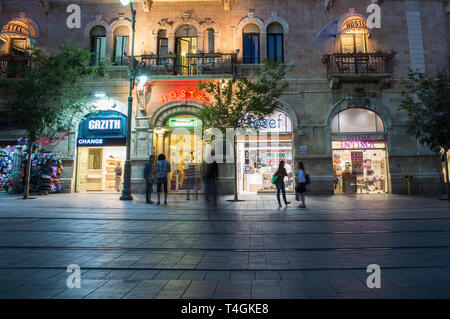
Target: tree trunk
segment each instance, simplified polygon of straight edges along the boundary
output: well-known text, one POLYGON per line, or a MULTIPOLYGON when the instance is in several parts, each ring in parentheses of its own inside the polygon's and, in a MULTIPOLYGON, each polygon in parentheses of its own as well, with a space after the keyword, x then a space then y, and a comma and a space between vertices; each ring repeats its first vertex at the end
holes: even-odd
POLYGON ((238 190, 237 171, 237 138, 235 134, 234 136, 234 145, 233 143, 234 151, 234 201, 238 201, 238 190))
POLYGON ((33 143, 31 138, 29 138, 27 146, 28 146, 27 153, 28 153, 28 157, 25 170, 24 190, 23 195, 23 199, 29 199, 30 178, 31 176, 31 168, 32 158, 31 160, 32 153, 32 149, 33 143))
POLYGON ((450 200, 450 186, 449 173, 448 162, 448 158, 447 153, 448 155, 448 150, 444 150, 445 167, 447 186, 447 200, 450 200))

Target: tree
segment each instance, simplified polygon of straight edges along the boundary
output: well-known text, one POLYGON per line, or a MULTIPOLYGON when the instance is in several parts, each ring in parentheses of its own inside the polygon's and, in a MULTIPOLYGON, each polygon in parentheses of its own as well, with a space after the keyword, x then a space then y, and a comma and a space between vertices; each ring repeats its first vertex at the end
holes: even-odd
POLYGON ((102 75, 102 67, 91 67, 91 54, 87 49, 76 48, 66 45, 61 45, 59 53, 47 57, 40 50, 32 50, 32 64, 22 69, 23 78, 19 80, 6 80, 11 90, 11 97, 8 102, 7 108, 8 120, 24 129, 27 134, 27 147, 28 159, 26 169, 23 198, 29 200, 29 190, 31 167, 31 157, 33 153, 33 143, 41 139, 54 137, 57 132, 73 128, 81 116, 85 114, 90 108, 87 98, 87 93, 82 84, 84 79, 95 74, 102 75))
MULTIPOLYGON (((208 104, 202 107, 197 114, 203 123, 203 129, 216 128, 221 130, 222 134, 225 134, 227 128, 235 129, 246 129, 252 126, 255 120, 262 120, 264 117, 273 113, 275 109, 281 106, 279 99, 287 89, 288 84, 283 80, 287 72, 286 66, 269 60, 267 60, 260 69, 255 79, 251 80, 246 77, 242 77, 235 81, 222 82, 218 81, 209 81, 200 85, 200 89, 204 89, 207 94, 208 104)), ((234 135, 233 147, 234 161, 234 175, 235 179, 234 188, 234 200, 238 201, 237 188, 237 179, 236 172, 237 166, 236 145, 236 135, 234 135)))
POLYGON ((436 152, 443 151, 444 155, 447 184, 447 199, 450 199, 450 188, 447 153, 450 147, 450 75, 445 71, 438 72, 436 76, 432 76, 416 71, 410 71, 407 80, 404 82, 406 90, 403 95, 399 108, 405 110, 409 117, 407 124, 407 132, 415 136, 420 143, 428 146, 431 150, 436 152))

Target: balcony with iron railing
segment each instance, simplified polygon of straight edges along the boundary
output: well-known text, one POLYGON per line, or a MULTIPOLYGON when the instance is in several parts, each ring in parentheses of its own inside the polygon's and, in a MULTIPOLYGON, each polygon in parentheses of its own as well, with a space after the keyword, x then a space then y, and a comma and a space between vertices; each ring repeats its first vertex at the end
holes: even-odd
POLYGON ((333 87, 338 83, 342 81, 377 81, 391 77, 393 72, 393 60, 395 53, 334 53, 334 54, 323 55, 323 63, 326 64, 327 70, 327 75, 330 80, 333 87))
POLYGON ((16 56, 12 55, 2 55, 0 58, 0 78, 22 78, 24 75, 24 68, 32 65, 32 60, 31 56, 21 55, 16 56))
POLYGON ((140 71, 144 73, 151 79, 168 79, 183 78, 196 79, 226 77, 232 77, 234 73, 234 68, 235 54, 231 53, 188 53, 183 56, 178 56, 174 54, 155 54, 143 55, 136 57, 140 71))

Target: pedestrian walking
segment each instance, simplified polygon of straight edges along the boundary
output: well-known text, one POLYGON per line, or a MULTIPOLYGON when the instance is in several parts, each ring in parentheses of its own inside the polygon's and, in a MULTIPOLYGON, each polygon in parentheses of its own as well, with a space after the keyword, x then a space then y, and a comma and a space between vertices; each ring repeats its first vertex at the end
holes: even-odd
POLYGON ((115 187, 117 192, 120 192, 120 187, 122 172, 122 168, 120 164, 120 162, 117 162, 115 169, 115 187))
POLYGON ((148 203, 152 204, 155 202, 151 200, 151 196, 153 189, 154 180, 155 164, 155 155, 151 154, 153 155, 150 155, 149 160, 145 165, 144 170, 144 178, 146 181, 146 203, 148 203))
POLYGON ((305 202, 305 198, 306 186, 308 183, 309 176, 307 175, 305 171, 304 164, 301 162, 298 163, 299 167, 299 170, 297 176, 297 183, 296 192, 300 198, 302 203, 302 204, 297 207, 301 208, 306 208, 305 202))
POLYGON ((287 201, 286 196, 286 192, 285 187, 284 178, 288 175, 284 166, 285 166, 285 162, 284 161, 280 161, 278 168, 274 175, 274 179, 276 177, 277 200, 280 208, 282 205, 280 199, 280 192, 282 193, 283 199, 286 206, 291 203, 287 201))
POLYGON ((165 206, 167 204, 168 188, 168 179, 167 175, 170 173, 171 169, 170 164, 166 159, 165 155, 163 154, 159 154, 158 157, 158 161, 156 165, 157 183, 157 205, 160 205, 160 197, 162 190, 162 186, 164 189, 164 202, 165 206))
POLYGON ((190 162, 186 162, 184 168, 184 181, 183 183, 186 189, 187 194, 186 199, 186 200, 190 200, 190 195, 191 191, 193 191, 197 200, 198 197, 196 183, 196 177, 197 177, 195 164, 190 162))
POLYGON ((39 191, 40 195, 47 195, 50 191, 51 187, 52 175, 51 177, 52 171, 52 167, 51 160, 47 160, 47 161, 41 169, 40 171, 39 180, 39 191))
MULTIPOLYGON (((212 204, 213 208, 217 206, 217 189, 216 185, 218 176, 218 165, 215 159, 212 163, 208 163, 204 165, 203 174, 203 180, 205 187, 205 200, 207 204, 212 204)), ((214 156, 215 152, 214 153, 214 149, 211 153, 212 156, 214 156)))

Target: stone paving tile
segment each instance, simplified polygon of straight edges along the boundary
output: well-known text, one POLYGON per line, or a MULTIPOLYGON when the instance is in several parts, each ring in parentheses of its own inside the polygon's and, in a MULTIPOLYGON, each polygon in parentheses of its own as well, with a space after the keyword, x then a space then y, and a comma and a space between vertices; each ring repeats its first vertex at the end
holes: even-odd
POLYGON ((152 279, 165 280, 175 280, 179 278, 182 274, 184 272, 180 270, 172 271, 166 270, 162 270, 152 279))
POLYGON ((426 246, 450 246, 449 203, 431 198, 391 195, 359 196, 357 201, 347 196, 308 196, 308 210, 300 210, 290 207, 281 215, 272 196, 245 196, 246 202, 233 203, 220 199, 222 210, 206 211, 200 206, 200 201, 186 202, 172 193, 169 207, 151 207, 144 204, 142 196, 137 193, 134 202, 121 202, 118 208, 116 195, 94 196, 90 194, 61 194, 31 202, 21 201, 20 205, 9 195, 1 194, 0 218, 15 217, 7 222, 0 222, 0 244, 17 248, 0 249, 0 296, 11 295, 33 298, 38 294, 50 298, 120 298, 251 298, 256 296, 278 298, 450 298, 450 256, 445 248, 434 248, 426 246), (365 284, 368 275, 365 267, 373 262, 382 267, 382 288, 369 290, 365 284), (65 282, 68 275, 64 268, 73 263, 81 266, 82 289, 67 289, 65 282), (411 248, 376 250, 367 247, 415 246, 424 248, 411 248), (24 246, 41 246, 41 249, 28 249, 24 246), (72 249, 53 249, 53 245, 72 249), (97 249, 79 249, 84 246, 97 249), (235 249, 251 249, 242 252, 235 249))
POLYGON ((191 270, 193 271, 184 271, 180 277, 178 278, 181 280, 201 280, 205 279, 206 275, 207 275, 207 271, 195 271, 191 270))
POLYGON ((206 275, 205 280, 219 280, 221 281, 230 279, 231 273, 230 271, 207 271, 206 275))

